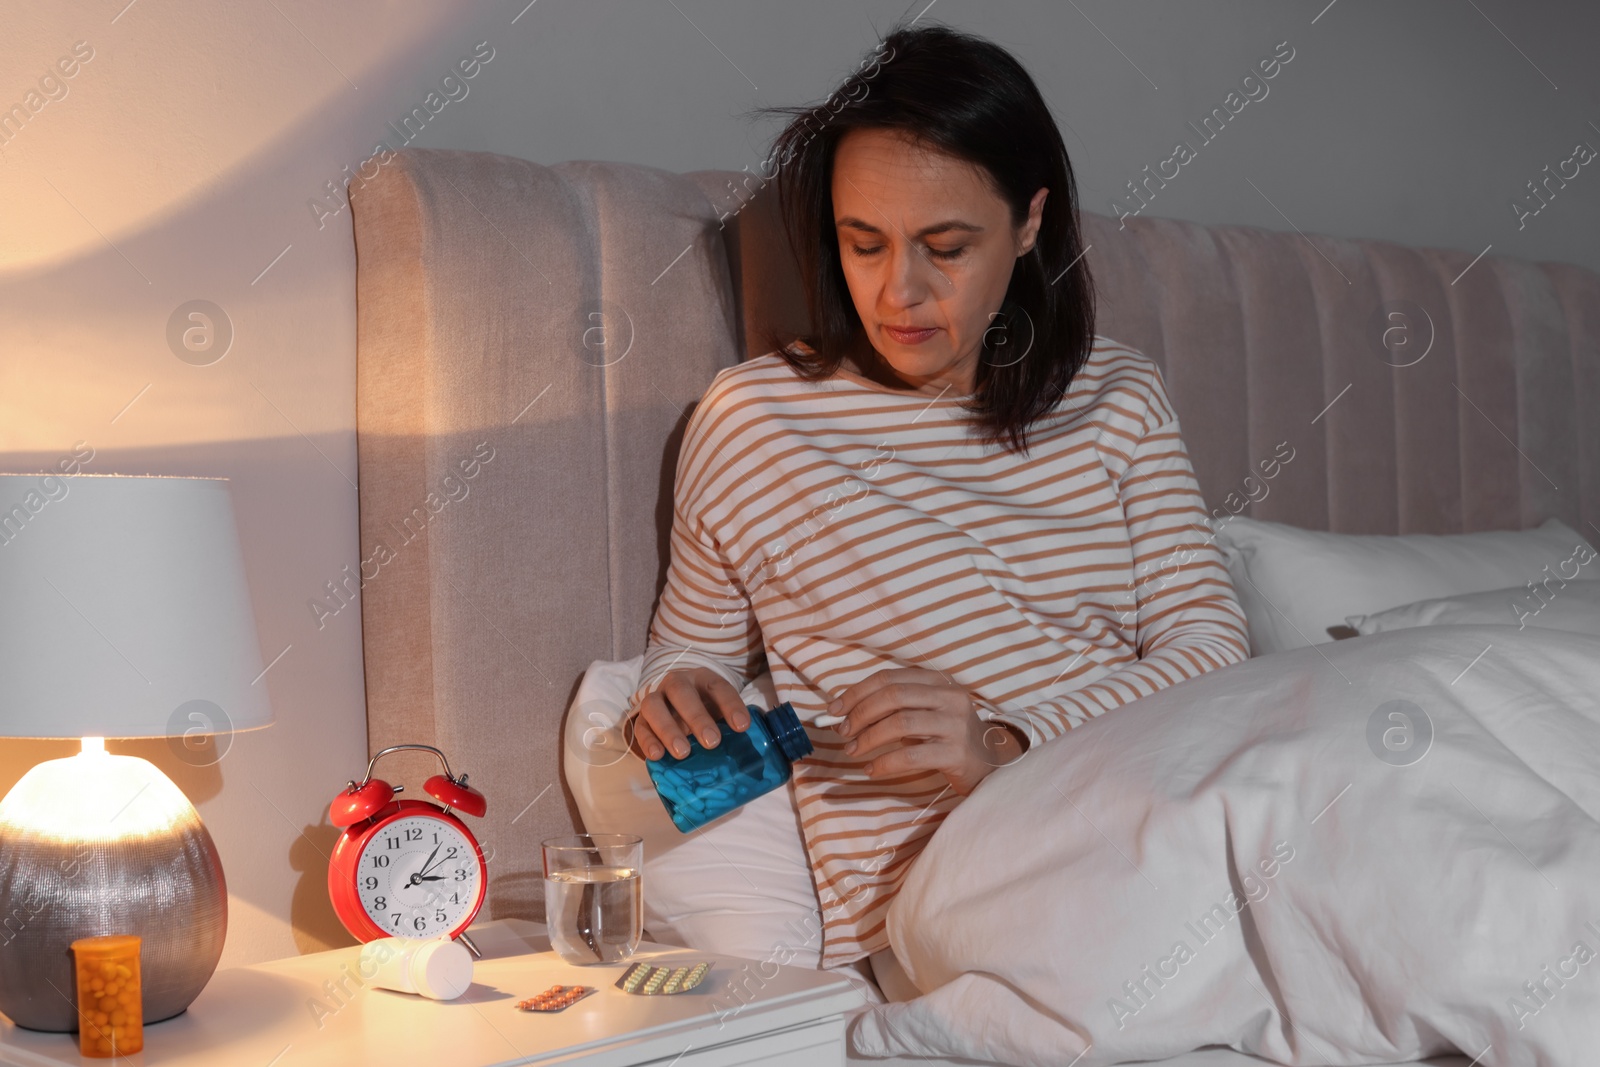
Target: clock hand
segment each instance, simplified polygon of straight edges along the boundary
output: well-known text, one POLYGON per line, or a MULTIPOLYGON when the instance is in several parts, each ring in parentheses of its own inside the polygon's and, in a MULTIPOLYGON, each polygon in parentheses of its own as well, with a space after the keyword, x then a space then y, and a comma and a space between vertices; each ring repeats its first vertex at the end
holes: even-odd
POLYGON ((428 870, 441 845, 436 845, 434 849, 430 854, 428 858, 417 872, 413 872, 409 877, 406 888, 414 887, 419 884, 423 877, 424 873, 428 870))
POLYGON ((427 854, 427 859, 422 860, 422 869, 412 873, 410 880, 406 880, 405 884, 408 889, 422 881, 422 876, 434 863, 434 857, 438 855, 438 850, 441 846, 435 845, 432 853, 427 854))
POLYGON ((412 876, 420 881, 438 881, 445 880, 444 876, 430 875, 419 875, 421 874, 412 876))

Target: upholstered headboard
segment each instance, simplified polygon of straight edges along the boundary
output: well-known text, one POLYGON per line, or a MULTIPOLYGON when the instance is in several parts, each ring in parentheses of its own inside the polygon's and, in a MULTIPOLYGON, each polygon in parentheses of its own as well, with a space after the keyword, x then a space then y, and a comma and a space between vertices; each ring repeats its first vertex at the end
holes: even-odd
MULTIPOLYGON (((493 854, 489 914, 541 916, 538 840, 574 828, 577 812, 560 779, 561 719, 589 662, 638 655, 665 573, 673 468, 687 413, 718 369, 759 353, 760 328, 802 329, 805 313, 771 189, 751 194, 741 172, 676 173, 617 163, 540 164, 487 153, 406 149, 352 196, 358 259, 358 432, 363 622, 370 748, 414 740, 438 745, 491 799, 482 837, 493 854)), ((1204 494, 1211 507, 1342 533, 1452 532, 1533 525, 1552 515, 1600 537, 1600 275, 1572 266, 1144 217, 1118 221, 1085 213, 1087 256, 1099 292, 1099 332, 1142 350, 1162 364, 1204 494), (1283 443, 1295 456, 1267 483, 1256 467, 1283 443)))

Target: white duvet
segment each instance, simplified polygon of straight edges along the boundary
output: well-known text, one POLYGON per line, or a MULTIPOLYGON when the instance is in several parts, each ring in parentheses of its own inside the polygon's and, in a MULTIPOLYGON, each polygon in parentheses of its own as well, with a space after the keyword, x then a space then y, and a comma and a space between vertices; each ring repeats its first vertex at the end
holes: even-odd
POLYGON ((924 996, 864 1010, 850 1024, 854 1054, 948 1056, 1015 1065, 1097 1065, 1166 1057, 1213 1043, 1290 1064, 1387 1064, 1458 1049, 1479 1065, 1600 1065, 1600 639, 1551 630, 1453 625, 1397 631, 1254 659, 1145 698, 1076 729, 989 776, 938 828, 889 910, 889 935, 896 955, 924 996))

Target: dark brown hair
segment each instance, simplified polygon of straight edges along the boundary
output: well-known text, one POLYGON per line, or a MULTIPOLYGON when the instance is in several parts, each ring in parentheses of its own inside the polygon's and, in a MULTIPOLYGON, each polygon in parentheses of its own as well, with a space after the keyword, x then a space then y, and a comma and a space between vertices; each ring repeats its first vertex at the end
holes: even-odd
POLYGON ((846 352, 870 352, 843 273, 831 197, 832 170, 838 141, 851 129, 901 130, 922 144, 978 166, 1010 208, 1013 227, 1025 223, 1031 198, 1041 186, 1049 189, 1035 246, 1017 260, 1002 306, 984 336, 971 400, 965 405, 980 439, 1026 453, 1029 427, 1054 409, 1090 353, 1094 334, 1094 291, 1079 232, 1077 191, 1069 158, 1054 118, 1030 75, 1008 51, 988 40, 938 24, 894 29, 822 106, 757 109, 791 117, 768 158, 776 167, 779 208, 802 274, 814 333, 799 339, 804 349, 773 333, 764 338, 808 381, 834 375, 846 352))

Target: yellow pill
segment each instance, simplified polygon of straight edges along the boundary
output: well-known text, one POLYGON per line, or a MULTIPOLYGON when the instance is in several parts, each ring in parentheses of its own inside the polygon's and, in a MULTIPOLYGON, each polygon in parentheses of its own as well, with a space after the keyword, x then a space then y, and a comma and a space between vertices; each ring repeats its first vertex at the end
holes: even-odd
POLYGON ((101 973, 106 979, 110 979, 116 977, 117 965, 110 962, 105 962, 100 967, 101 973))
POLYGON ((122 963, 115 966, 119 976, 125 979, 131 977, 132 972, 130 968, 122 963))

